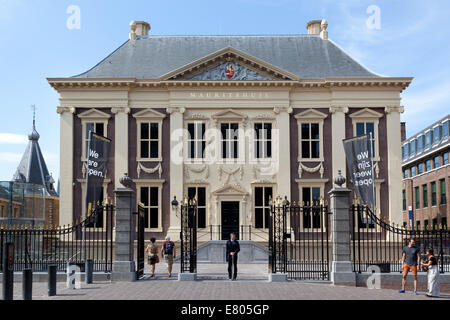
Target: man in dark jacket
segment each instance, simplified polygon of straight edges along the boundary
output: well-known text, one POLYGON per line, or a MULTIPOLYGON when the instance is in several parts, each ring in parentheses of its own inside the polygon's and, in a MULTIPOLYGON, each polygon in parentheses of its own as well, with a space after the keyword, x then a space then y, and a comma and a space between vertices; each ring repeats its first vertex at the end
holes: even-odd
POLYGON ((230 233, 230 240, 227 241, 226 248, 226 259, 228 263, 228 269, 229 279, 236 280, 237 274, 237 265, 238 253, 240 250, 239 242, 235 239, 236 237, 234 233, 230 233), (232 272, 232 263, 234 266, 234 275, 232 272))

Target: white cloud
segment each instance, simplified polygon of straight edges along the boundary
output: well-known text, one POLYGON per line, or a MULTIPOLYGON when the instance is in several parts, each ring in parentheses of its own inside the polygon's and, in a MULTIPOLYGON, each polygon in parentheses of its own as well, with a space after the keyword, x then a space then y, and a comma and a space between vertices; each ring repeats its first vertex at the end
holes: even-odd
POLYGON ((0 144, 25 144, 29 141, 28 140, 27 136, 10 133, 0 133, 0 144))
POLYGON ((20 153, 6 152, 0 152, 0 162, 15 163, 18 165, 22 157, 22 154, 20 153))

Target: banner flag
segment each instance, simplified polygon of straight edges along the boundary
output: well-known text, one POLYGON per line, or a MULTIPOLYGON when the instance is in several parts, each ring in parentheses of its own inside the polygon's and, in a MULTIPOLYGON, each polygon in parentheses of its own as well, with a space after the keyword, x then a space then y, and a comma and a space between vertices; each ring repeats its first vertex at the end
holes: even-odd
POLYGON ((87 159, 86 182, 86 191, 85 195, 86 211, 86 216, 90 216, 92 209, 95 209, 97 203, 102 202, 103 195, 102 192, 103 184, 106 173, 109 154, 111 140, 105 137, 99 135, 89 130, 89 143, 87 151, 88 156, 87 159))
POLYGON ((375 184, 373 162, 371 143, 371 139, 369 135, 365 135, 343 140, 343 141, 347 164, 350 174, 351 180, 354 186, 356 192, 363 202, 371 208, 375 208, 375 184))

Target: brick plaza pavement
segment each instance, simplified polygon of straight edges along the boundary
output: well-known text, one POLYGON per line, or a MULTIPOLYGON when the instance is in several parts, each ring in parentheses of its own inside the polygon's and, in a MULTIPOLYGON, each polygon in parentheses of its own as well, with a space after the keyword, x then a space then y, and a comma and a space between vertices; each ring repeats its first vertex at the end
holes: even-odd
MULTIPOLYGON (((157 266, 156 279, 149 279, 147 273, 143 280, 135 282, 95 282, 90 285, 82 284, 82 288, 77 290, 67 289, 64 282, 58 282, 57 287, 57 297, 47 297, 47 283, 33 283, 33 300, 40 300, 248 300, 363 300, 427 300, 431 299, 438 300, 450 300, 450 294, 443 294, 441 299, 428 298, 423 291, 417 297, 410 292, 401 295, 395 290, 391 289, 371 290, 364 288, 334 286, 329 283, 317 282, 300 282, 292 281, 285 283, 267 283, 267 265, 241 265, 238 281, 218 280, 227 278, 225 265, 199 264, 198 270, 200 281, 194 282, 178 282, 176 273, 179 269, 179 265, 175 264, 173 277, 169 279, 164 272, 165 268, 164 263, 157 266)), ((21 300, 21 283, 15 283, 14 299, 21 300)), ((150 270, 146 267, 146 273, 150 270)))

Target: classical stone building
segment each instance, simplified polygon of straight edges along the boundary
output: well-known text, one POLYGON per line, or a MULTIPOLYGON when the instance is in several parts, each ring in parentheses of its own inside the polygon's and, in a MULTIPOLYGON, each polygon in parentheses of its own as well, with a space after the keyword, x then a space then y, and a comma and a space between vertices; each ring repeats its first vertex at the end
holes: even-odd
POLYGON ((450 141, 449 137, 450 115, 447 116, 421 131, 403 142, 402 147, 403 189, 403 201, 404 223, 409 225, 409 210, 411 206, 413 213, 413 223, 415 228, 423 229, 424 228, 436 228, 440 225, 447 225, 450 214, 450 210, 448 205, 450 185, 450 168, 449 163, 450 141))
MULTIPOLYGON (((224 232, 250 226, 255 230, 264 230, 268 227, 269 197, 276 195, 287 196, 291 201, 310 202, 326 199, 338 170, 347 171, 342 142, 346 138, 371 132, 374 138, 376 173, 377 214, 398 222, 402 222, 401 199, 401 171, 400 94, 411 82, 412 78, 386 77, 375 74, 361 65, 328 38, 326 20, 309 22, 306 35, 184 36, 165 36, 149 35, 150 25, 145 22, 132 23, 128 40, 90 70, 73 77, 48 79, 49 83, 60 95, 60 106, 56 109, 61 118, 61 223, 67 223, 83 215, 87 134, 91 129, 112 139, 112 149, 104 186, 104 196, 113 197, 113 190, 120 186, 119 179, 126 172, 132 177, 138 200, 146 206, 147 233, 161 238, 168 233, 177 239, 180 229, 179 213, 171 208, 170 202, 175 195, 179 201, 184 195, 197 196, 199 208, 198 223, 200 230, 219 230, 216 239, 224 232)), ((323 221, 312 216, 303 216, 301 227, 310 230, 318 229, 323 221)))

